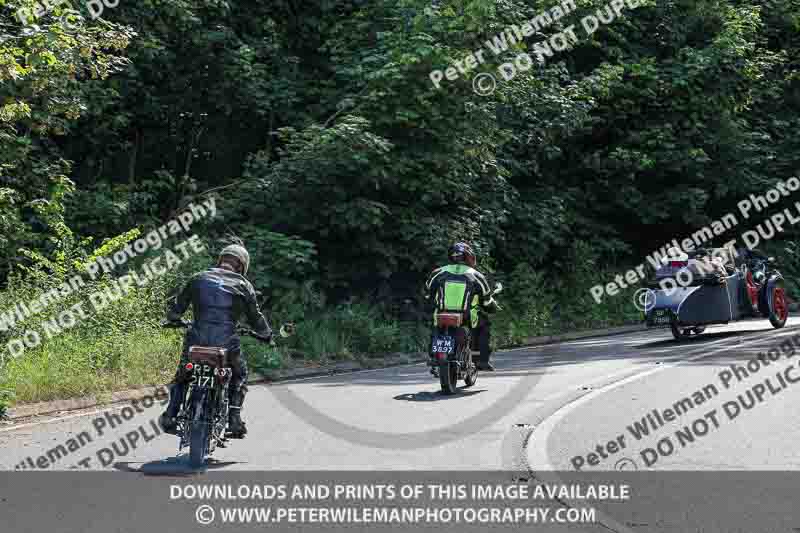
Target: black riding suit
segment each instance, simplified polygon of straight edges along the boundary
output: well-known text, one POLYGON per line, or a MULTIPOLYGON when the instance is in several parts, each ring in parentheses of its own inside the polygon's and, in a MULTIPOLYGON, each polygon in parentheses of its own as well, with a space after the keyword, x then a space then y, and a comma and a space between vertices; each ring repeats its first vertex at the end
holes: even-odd
POLYGON ((433 271, 426 285, 427 297, 433 300, 437 311, 450 311, 457 310, 464 313, 465 321, 472 330, 473 349, 477 347, 480 351, 480 362, 481 366, 489 365, 491 356, 490 339, 490 325, 488 314, 498 309, 489 285, 483 274, 471 267, 459 264, 451 264, 439 268, 433 271), (466 285, 463 297, 459 287, 462 283, 466 285), (456 286, 456 292, 451 294, 448 286, 456 286), (450 301, 453 296, 457 302, 450 301))
POLYGON ((221 268, 212 268, 192 277, 177 296, 167 315, 169 321, 178 321, 191 304, 194 317, 193 326, 185 335, 181 362, 176 373, 175 382, 167 412, 172 418, 176 417, 184 398, 187 378, 184 368, 190 346, 222 347, 227 349, 232 371, 232 378, 229 392, 230 406, 241 409, 246 392, 247 366, 241 355, 240 339, 235 329, 242 318, 260 335, 270 338, 272 331, 268 322, 260 310, 252 284, 240 274, 221 268))

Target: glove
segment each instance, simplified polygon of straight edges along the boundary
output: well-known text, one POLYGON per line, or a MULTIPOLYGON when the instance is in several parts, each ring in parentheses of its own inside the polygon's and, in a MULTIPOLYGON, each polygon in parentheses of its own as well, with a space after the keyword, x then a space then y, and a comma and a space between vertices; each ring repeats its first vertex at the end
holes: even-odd
POLYGON ((295 323, 286 323, 281 326, 279 333, 282 338, 287 338, 295 334, 295 323))

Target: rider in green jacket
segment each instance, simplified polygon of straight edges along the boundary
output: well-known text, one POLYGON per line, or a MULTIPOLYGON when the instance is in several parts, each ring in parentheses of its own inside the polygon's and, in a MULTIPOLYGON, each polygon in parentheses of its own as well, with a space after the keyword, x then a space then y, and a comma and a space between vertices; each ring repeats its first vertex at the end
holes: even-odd
POLYGON ((480 353, 480 361, 478 365, 479 370, 495 371, 490 361, 491 355, 489 322, 487 314, 499 309, 492 295, 492 291, 484 275, 476 269, 476 256, 470 244, 459 242, 451 246, 448 254, 450 263, 434 270, 426 284, 427 298, 432 299, 436 307, 436 312, 453 311, 463 312, 472 332, 472 337, 477 343, 480 353))

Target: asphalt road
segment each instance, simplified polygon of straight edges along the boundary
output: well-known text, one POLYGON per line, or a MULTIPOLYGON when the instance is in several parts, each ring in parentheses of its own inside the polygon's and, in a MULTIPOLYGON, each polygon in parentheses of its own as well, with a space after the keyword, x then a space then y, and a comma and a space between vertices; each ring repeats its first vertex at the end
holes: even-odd
MULTIPOLYGON (((800 429, 795 421, 800 413, 800 357, 792 356, 791 341, 796 335, 800 347, 800 319, 790 319, 785 328, 775 331, 765 319, 709 328, 704 335, 678 342, 664 329, 496 353, 496 373, 480 373, 477 384, 451 397, 440 395, 438 383, 423 364, 251 387, 244 413, 250 432, 247 438, 216 451, 209 472, 268 471, 494 471, 503 470, 523 478, 547 480, 553 470, 576 473, 650 471, 797 471, 800 462, 792 442, 800 429)), ((179 472, 184 460, 177 456, 177 438, 159 434, 154 423, 164 406, 134 409, 121 404, 102 411, 81 412, 0 426, 0 470, 40 462, 46 470, 108 470, 134 474, 179 472), (54 452, 61 444, 68 453, 54 452)), ((564 531, 630 531, 631 517, 622 523, 610 517, 602 524, 564 531)), ((748 531, 793 531, 788 529, 752 529, 748 531)), ((652 531, 693 530, 661 528, 652 531)), ((686 504, 673 502, 678 511, 686 504)))
MULTIPOLYGON (((800 332, 800 319, 792 319, 783 330, 773 330, 765 319, 709 329, 705 334, 682 342, 673 341, 668 331, 648 331, 496 353, 497 373, 481 373, 476 385, 450 397, 440 395, 438 383, 423 364, 301 380, 282 384, 251 386, 243 414, 250 431, 248 437, 214 453, 225 470, 359 470, 388 469, 421 470, 574 469, 573 459, 625 434, 625 448, 594 465, 584 464, 582 470, 612 469, 624 457, 641 464, 640 451, 663 437, 664 431, 677 429, 757 384, 794 360, 781 359, 741 380, 732 377, 727 390, 719 374, 733 363, 746 364, 749 358, 800 332), (654 409, 662 411, 713 383, 719 392, 715 395, 707 388, 706 404, 689 408, 663 429, 637 441, 626 428, 654 409)), ((67 413, 50 418, 0 427, 0 469, 12 469, 30 456, 35 461, 59 444, 74 450, 47 464, 46 469, 134 469, 177 456, 177 438, 159 434, 151 424, 164 407, 128 409, 129 421, 117 416, 127 404, 119 404, 104 412, 67 413), (141 436, 135 440, 125 437, 135 431, 141 436)), ((650 466, 657 469, 788 469, 799 463, 790 447, 781 446, 797 413, 800 388, 788 384, 779 394, 765 393, 753 409, 745 410, 733 420, 725 419, 701 438, 650 466)))

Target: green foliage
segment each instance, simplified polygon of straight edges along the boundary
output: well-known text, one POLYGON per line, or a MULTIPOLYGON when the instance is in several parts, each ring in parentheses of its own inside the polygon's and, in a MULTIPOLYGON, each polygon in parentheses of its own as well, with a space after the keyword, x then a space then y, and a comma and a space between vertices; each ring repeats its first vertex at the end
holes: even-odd
MULTIPOLYGON (((8 125, 3 153, 11 181, 0 180, 3 242, 0 271, 20 259, 15 249, 45 247, 35 222, 23 213, 31 201, 46 198, 50 185, 68 176, 78 185, 69 198, 69 225, 81 234, 104 238, 165 218, 175 209, 213 188, 225 202, 224 222, 211 231, 245 234, 266 249, 275 244, 290 264, 261 261, 264 288, 284 296, 314 278, 317 292, 339 300, 350 291, 364 294, 401 271, 423 277, 453 238, 471 240, 508 273, 524 261, 543 271, 575 238, 590 241, 603 261, 634 260, 658 243, 708 222, 744 195, 797 171, 798 140, 791 133, 800 123, 797 65, 797 3, 790 0, 734 3, 723 0, 645 2, 540 66, 501 83, 490 97, 473 93, 470 72, 435 89, 428 74, 470 54, 508 26, 524 22, 550 5, 509 0, 500 7, 483 1, 317 2, 302 4, 278 0, 263 4, 175 1, 157 5, 123 4, 77 30, 66 30, 56 16, 47 15, 33 33, 14 32, 1 50, 9 73, 0 124, 8 125), (308 244, 270 242, 278 234, 308 244), (301 254, 296 276, 290 272, 293 253, 301 254)), ((593 0, 521 43, 475 69, 487 71, 606 4, 593 0)))
POLYGON ((496 346, 507 346, 522 343, 529 337, 556 334, 580 330, 639 323, 643 316, 634 305, 633 296, 638 286, 630 286, 613 297, 606 297, 598 305, 591 296, 590 287, 614 279, 615 275, 624 269, 598 268, 598 252, 585 242, 577 241, 563 253, 563 260, 556 263, 556 274, 535 270, 528 264, 518 265, 509 277, 510 290, 499 295, 504 309, 492 318, 496 346))
POLYGON ((289 346, 294 351, 311 360, 338 358, 348 358, 358 355, 383 355, 395 352, 416 352, 425 350, 424 338, 430 334, 429 327, 422 327, 415 323, 404 323, 385 315, 379 310, 364 303, 352 303, 323 310, 297 324, 297 334, 293 337, 289 346))
POLYGON ((291 357, 289 351, 285 348, 273 348, 249 339, 243 339, 242 344, 243 351, 246 355, 249 371, 257 373, 268 377, 273 371, 290 366, 291 357))
MULTIPOLYGON (((255 347, 258 364, 267 369, 287 364, 292 349, 311 357, 414 349, 425 344, 424 325, 400 322, 390 312, 403 284, 417 288, 455 239, 473 242, 493 275, 506 280, 505 309, 494 321, 500 346, 537 334, 626 322, 638 318, 627 291, 596 305, 588 292, 673 237, 686 235, 735 208, 738 200, 798 173, 800 155, 800 8, 795 0, 690 0, 647 1, 586 37, 579 20, 607 4, 604 0, 581 1, 576 11, 495 57, 483 43, 552 6, 543 2, 463 0, 268 2, 217 1, 124 2, 91 21, 85 2, 70 1, 24 29, 14 17, 17 8, 35 5, 33 0, 0 0, 0 287, 0 310, 59 285, 95 254, 111 252, 189 203, 213 196, 219 200, 220 217, 197 229, 212 243, 232 233, 244 239, 253 256, 251 279, 265 295, 272 323, 295 320, 301 329, 294 346, 276 351, 255 347), (494 94, 479 97, 471 86, 475 72, 488 72, 573 23, 581 41, 510 80, 500 80, 494 94), (429 76, 483 47, 487 62, 436 89, 429 76), (87 20, 75 27, 64 23, 62 8, 75 7, 87 20)), ((108 315, 72 332, 94 346, 104 337, 136 339, 159 319, 172 287, 214 259, 205 255, 110 307, 108 315)), ((796 227, 774 244, 794 274, 796 227)), ((89 293, 113 282, 106 276, 58 303, 58 308, 84 301, 89 293)), ((85 354, 94 370, 118 368, 117 359, 85 354)))
POLYGON ((70 134, 80 116, 87 110, 90 89, 100 80, 104 80, 124 67, 127 61, 119 55, 134 35, 129 29, 105 22, 70 28, 62 17, 64 5, 52 10, 36 21, 36 25, 24 29, 15 17, 16 9, 33 7, 37 4, 32 0, 22 0, 12 3, 0 2, 0 191, 0 203, 3 213, 0 223, 4 228, 4 245, 0 250, 0 277, 5 277, 11 265, 20 259, 16 252, 20 246, 47 248, 48 237, 41 234, 39 216, 58 210, 63 198, 61 192, 71 184, 67 178, 71 170, 71 162, 66 160, 57 140, 70 134))
POLYGON ((110 331, 103 335, 89 336, 84 330, 72 330, 42 344, 41 348, 27 352, 21 357, 10 361, 0 374, 0 389, 7 388, 15 390, 13 401, 23 403, 44 401, 85 396, 148 385, 158 385, 169 382, 174 374, 181 346, 178 334, 150 326, 145 326, 125 333, 110 331))
POLYGON ((251 265, 248 276, 253 279, 258 287, 265 289, 273 294, 277 294, 296 291, 300 293, 300 288, 306 280, 313 279, 318 276, 317 252, 314 244, 295 236, 290 236, 265 230, 254 226, 246 226, 237 234, 246 245, 251 255, 251 265))
MULTIPOLYGON (((9 279, 8 287, 0 295, 0 312, 10 311, 15 304, 36 301, 53 289, 58 289, 75 276, 82 275, 83 285, 78 292, 70 291, 42 306, 38 312, 18 322, 0 337, 4 348, 9 340, 18 338, 27 330, 37 331, 42 337, 42 343, 34 348, 29 348, 17 358, 6 358, 0 372, 0 388, 9 387, 16 392, 15 400, 24 402, 52 400, 164 382, 169 379, 181 349, 180 333, 160 328, 169 296, 179 284, 195 271, 210 264, 210 256, 201 253, 182 263, 179 269, 153 279, 141 286, 134 283, 126 293, 115 284, 116 278, 108 273, 93 279, 87 275, 86 265, 97 258, 111 256, 143 233, 137 228, 94 246, 89 238, 79 240, 63 222, 61 211, 57 210, 52 219, 53 250, 47 255, 31 250, 22 250, 28 262, 19 265, 9 279), (62 311, 79 303, 87 314, 86 318, 52 336, 43 333, 43 322, 54 318, 62 311), (102 292, 111 300, 102 308, 95 307, 92 297, 102 292)), ((164 249, 150 252, 129 262, 125 267, 142 275, 142 263, 162 253, 164 249)))
POLYGON ((491 319, 494 340, 497 346, 513 345, 521 342, 527 337, 547 334, 554 329, 553 316, 553 310, 556 302, 549 281, 544 273, 535 271, 532 266, 525 264, 519 264, 510 274, 509 279, 513 280, 507 292, 497 295, 503 309, 495 314, 491 319))

